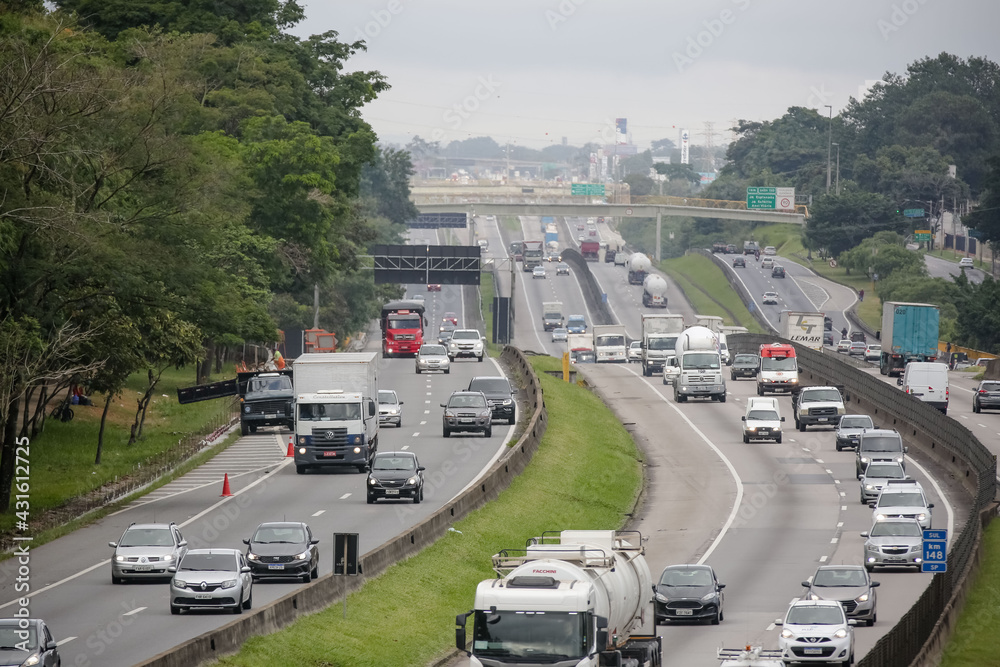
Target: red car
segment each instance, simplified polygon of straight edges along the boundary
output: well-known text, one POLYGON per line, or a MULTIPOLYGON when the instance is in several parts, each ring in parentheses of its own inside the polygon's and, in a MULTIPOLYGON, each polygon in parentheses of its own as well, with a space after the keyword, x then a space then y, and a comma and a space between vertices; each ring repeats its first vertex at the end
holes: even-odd
POLYGON ((430 292, 440 292, 442 287, 440 284, 428 284, 427 287, 427 291, 430 292))
POLYGON ((442 323, 450 323, 456 326, 458 325, 457 313, 452 312, 446 312, 442 320, 442 323))

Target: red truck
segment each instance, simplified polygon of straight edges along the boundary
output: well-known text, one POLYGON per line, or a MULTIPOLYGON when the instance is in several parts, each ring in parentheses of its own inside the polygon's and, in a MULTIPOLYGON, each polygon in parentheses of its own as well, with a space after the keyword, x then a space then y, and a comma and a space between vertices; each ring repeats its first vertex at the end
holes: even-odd
POLYGON ((599 241, 582 241, 580 244, 580 252, 584 259, 590 261, 598 261, 599 257, 600 245, 599 241))
POLYGON ((380 321, 383 336, 382 349, 382 357, 387 358, 399 355, 416 355, 423 342, 423 328, 425 324, 425 308, 422 303, 414 301, 394 301, 383 305, 380 321))

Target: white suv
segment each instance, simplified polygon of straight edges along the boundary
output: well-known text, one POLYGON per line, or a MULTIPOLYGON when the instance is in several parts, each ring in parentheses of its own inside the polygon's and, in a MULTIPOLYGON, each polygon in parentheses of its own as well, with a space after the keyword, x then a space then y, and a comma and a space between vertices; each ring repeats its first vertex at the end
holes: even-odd
POLYGON ((479 362, 483 362, 485 355, 485 346, 484 339, 478 330, 466 329, 458 329, 454 331, 448 346, 448 356, 451 361, 458 357, 468 356, 477 358, 479 362))
POLYGON ((744 423, 743 430, 743 442, 748 444, 751 440, 762 439, 772 439, 777 443, 781 443, 782 439, 781 424, 785 419, 780 416, 777 398, 749 397, 747 401, 747 410, 742 419, 744 423))
POLYGON ((799 599, 791 605, 784 619, 775 619, 775 625, 782 627, 778 642, 785 663, 804 662, 836 663, 848 665, 854 664, 854 619, 847 619, 841 603, 835 600, 813 600, 799 599))

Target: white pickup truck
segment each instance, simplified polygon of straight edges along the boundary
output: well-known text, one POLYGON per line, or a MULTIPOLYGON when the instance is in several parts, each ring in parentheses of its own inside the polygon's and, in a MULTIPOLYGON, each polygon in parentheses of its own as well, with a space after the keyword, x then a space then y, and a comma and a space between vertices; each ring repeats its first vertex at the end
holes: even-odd
POLYGON ((793 391, 793 411, 796 428, 804 433, 809 425, 828 426, 837 427, 841 418, 845 413, 844 397, 838 387, 832 386, 806 386, 793 391))

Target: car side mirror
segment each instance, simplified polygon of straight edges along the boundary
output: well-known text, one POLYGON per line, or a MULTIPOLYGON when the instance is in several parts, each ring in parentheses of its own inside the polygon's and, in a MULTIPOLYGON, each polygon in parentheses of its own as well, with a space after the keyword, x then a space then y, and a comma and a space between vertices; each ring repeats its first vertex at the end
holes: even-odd
POLYGON ((440 404, 440 407, 447 407, 446 404, 440 404))
POLYGON ((45 644, 44 649, 46 651, 52 651, 56 649, 58 645, 55 640, 50 640, 45 644))
POLYGON ((406 403, 403 401, 399 401, 398 405, 403 405, 406 403))
POLYGON ((785 420, 784 416, 783 418, 782 416, 780 419, 781 422, 784 422, 785 420))
POLYGON ((746 420, 746 416, 742 416, 741 419, 741 420, 745 422, 746 420))
POLYGON ((424 471, 427 469, 423 466, 418 466, 417 471, 419 472, 424 471))
POLYGON ((188 544, 187 540, 183 540, 183 539, 177 544, 181 547, 186 547, 188 544))
POLYGON ((241 541, 245 544, 248 545, 250 544, 250 540, 247 538, 245 538, 241 541))
POLYGON ((176 573, 177 569, 176 566, 168 566, 167 571, 171 573, 176 573))
POLYGON ((782 626, 783 624, 783 619, 779 618, 774 621, 775 626, 782 626))
POLYGON ((928 504, 928 509, 932 509, 934 508, 934 504, 933 503, 929 503, 931 504, 928 504))
POLYGON ((872 588, 878 587, 880 586, 880 582, 876 581, 872 581, 870 584, 872 588))
POLYGON ((723 583, 719 583, 717 586, 720 590, 725 588, 726 586, 727 585, 723 583))
POLYGON ((311 545, 315 545, 319 543, 319 540, 317 539, 313 539, 309 541, 310 546, 311 545))
POLYGON ((109 542, 108 545, 112 548, 117 548, 117 546, 118 546, 116 542, 109 542))
POLYGON ((808 581, 803 581, 802 580, 801 585, 806 588, 810 588, 811 587, 811 583, 808 581))
POLYGON ((903 449, 903 453, 907 453, 908 451, 908 446, 904 446, 903 449))
POLYGON ((251 568, 248 566, 243 566, 240 571, 242 572, 240 573, 249 573, 251 572, 251 568))
POLYGON ((859 534, 861 535, 860 536, 865 538, 869 537, 869 533, 867 532, 863 532, 859 534))
POLYGON ((876 503, 872 502, 874 503, 869 503, 869 505, 868 505, 870 509, 875 509, 876 505, 876 503))

